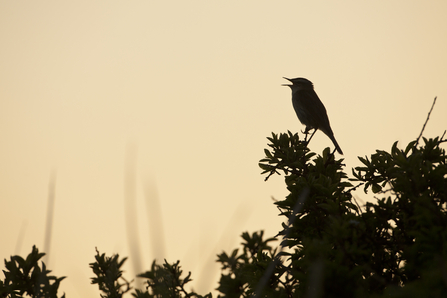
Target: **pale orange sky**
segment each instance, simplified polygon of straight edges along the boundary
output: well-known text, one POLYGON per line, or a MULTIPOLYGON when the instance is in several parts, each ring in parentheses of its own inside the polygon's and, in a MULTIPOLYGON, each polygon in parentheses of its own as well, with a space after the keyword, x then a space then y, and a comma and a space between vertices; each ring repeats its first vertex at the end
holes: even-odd
MULTIPOLYGON (((56 276, 67 276, 61 287, 69 297, 99 297, 97 287, 90 285, 91 271, 87 265, 94 260, 95 247, 108 254, 129 255, 124 216, 124 183, 126 159, 134 151, 137 207, 144 270, 149 269, 155 255, 149 234, 145 193, 159 197, 165 244, 164 256, 171 262, 180 259, 185 272, 191 271, 197 292, 204 294, 217 287, 218 269, 215 255, 223 250, 230 251, 238 245, 242 231, 266 230, 267 237, 279 232, 281 219, 270 198, 282 199, 287 193, 281 176, 265 182, 258 165, 271 132, 299 131, 303 129, 292 108, 290 91, 282 77, 306 77, 314 83, 316 91, 325 105, 336 137, 345 154, 346 172, 359 165, 358 156, 370 155, 377 149, 389 150, 396 139, 402 147, 418 136, 435 95, 438 99, 424 135, 428 137, 440 136, 447 127, 447 1, 376 1, 369 3, 354 1, 226 1, 217 3, 208 1, 78 1, 5 1, 0 2, 0 192, 1 260, 14 254, 27 255, 34 243, 43 251, 48 186, 51 172, 56 171, 56 199, 49 267, 56 276)), ((333 143, 320 131, 313 139, 309 147, 318 153, 333 143)), ((129 260, 125 277, 134 278, 129 260)))

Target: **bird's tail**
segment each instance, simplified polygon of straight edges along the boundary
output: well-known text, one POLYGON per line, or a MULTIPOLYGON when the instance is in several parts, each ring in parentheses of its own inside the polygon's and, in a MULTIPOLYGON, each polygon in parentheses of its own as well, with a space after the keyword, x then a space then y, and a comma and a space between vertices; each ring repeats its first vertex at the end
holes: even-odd
POLYGON ((343 155, 343 152, 337 142, 333 134, 328 137, 332 140, 332 141, 336 149, 339 154, 343 155))

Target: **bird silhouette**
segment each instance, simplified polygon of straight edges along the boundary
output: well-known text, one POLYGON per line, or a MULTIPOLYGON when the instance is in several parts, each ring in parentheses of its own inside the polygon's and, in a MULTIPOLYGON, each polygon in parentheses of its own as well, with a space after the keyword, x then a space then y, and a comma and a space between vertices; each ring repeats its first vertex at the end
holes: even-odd
POLYGON ((313 83, 307 79, 303 78, 297 78, 291 79, 283 77, 293 84, 284 84, 284 86, 289 86, 292 91, 292 100, 293 106, 300 122, 306 126, 305 133, 307 134, 311 128, 315 130, 311 137, 319 129, 331 139, 338 153, 343 154, 343 152, 337 142, 332 131, 325 107, 314 90, 313 83))

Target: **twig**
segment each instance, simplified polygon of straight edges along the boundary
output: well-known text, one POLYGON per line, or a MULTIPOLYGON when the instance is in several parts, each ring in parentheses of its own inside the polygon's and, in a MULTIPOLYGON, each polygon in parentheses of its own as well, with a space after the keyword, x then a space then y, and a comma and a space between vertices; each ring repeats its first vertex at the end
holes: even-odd
POLYGON ((418 137, 414 146, 415 148, 418 144, 419 140, 420 139, 422 135, 424 130, 425 130, 425 127, 429 119, 431 113, 435 104, 437 97, 435 97, 430 110, 427 117, 422 129, 419 136, 418 137))
POLYGON ((365 184, 363 183, 359 183, 358 185, 351 188, 344 192, 349 193, 355 190, 359 187, 365 184))

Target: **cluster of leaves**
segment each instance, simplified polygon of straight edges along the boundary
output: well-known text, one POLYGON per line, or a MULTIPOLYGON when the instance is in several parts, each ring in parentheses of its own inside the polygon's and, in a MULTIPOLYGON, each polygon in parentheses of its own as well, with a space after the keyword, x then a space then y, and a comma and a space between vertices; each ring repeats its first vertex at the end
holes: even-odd
MULTIPOLYGON (((369 158, 359 158, 363 165, 353 169, 350 180, 344 171, 343 159, 337 159, 326 147, 321 156, 309 151, 306 142, 299 139, 298 135, 290 132, 268 138, 270 142, 260 165, 267 179, 275 174, 284 175, 285 183, 289 193, 285 199, 275 203, 285 220, 277 236, 265 239, 263 232, 242 233, 242 248, 233 250, 230 254, 222 252, 216 260, 221 264, 222 272, 218 288, 221 297, 444 297, 447 289, 447 158, 441 144, 447 141, 442 138, 423 139, 424 145, 418 145, 419 139, 410 143, 403 151, 394 144, 390 153, 379 150, 369 158), (356 202, 351 193, 362 186, 365 193, 371 190, 376 195, 376 200, 365 204, 362 209, 356 202)), ((42 262, 42 270, 36 262, 44 255, 34 249, 25 261, 18 256, 12 257, 10 262, 6 262, 5 281, 0 281, 0 297, 20 297, 24 294, 34 297, 57 297, 57 289, 62 278, 51 277, 42 262)), ((211 297, 211 293, 203 296, 185 288, 191 280, 191 272, 184 277, 179 262, 158 264, 154 261, 150 270, 137 276, 146 280, 146 290, 135 290, 132 297, 211 297)), ((96 277, 92 278, 92 283, 98 285, 103 297, 121 297, 131 290, 130 283, 123 278, 122 266, 127 259, 120 260, 118 255, 108 257, 97 252, 95 263, 90 264, 96 277)))
MULTIPOLYGON (((265 159, 261 160, 260 166, 269 177, 274 173, 284 173, 286 186, 290 193, 284 201, 275 202, 282 214, 289 219, 279 234, 283 237, 280 254, 271 258, 282 258, 272 273, 272 278, 283 280, 278 286, 284 288, 283 297, 443 297, 447 290, 447 162, 445 151, 439 146, 446 141, 441 138, 423 139, 425 144, 418 147, 417 141, 412 142, 403 150, 398 149, 396 142, 389 153, 380 150, 369 158, 359 158, 364 165, 353 170, 353 177, 349 183, 343 169, 342 160, 336 160, 327 148, 320 157, 308 151, 296 134, 272 135, 265 159), (368 202, 363 210, 354 201, 351 192, 363 184, 365 193, 370 189, 375 193, 383 196, 375 202, 368 202), (353 188, 352 181, 358 182, 353 188)), ((269 296, 258 292, 257 296, 269 296)))
POLYGON ((146 279, 147 286, 145 291, 136 290, 134 297, 142 298, 157 297, 181 297, 212 298, 211 293, 204 296, 199 295, 193 291, 189 292, 186 290, 185 285, 191 281, 191 275, 190 271, 185 278, 182 278, 183 271, 179 265, 180 261, 170 264, 165 260, 164 265, 158 265, 155 261, 152 263, 151 270, 137 276, 146 279))
POLYGON ((371 161, 367 158, 361 159, 364 166, 356 168, 353 174, 356 180, 365 182, 365 192, 370 188, 374 193, 384 195, 374 203, 366 203, 366 210, 363 214, 365 230, 371 233, 367 239, 371 248, 375 252, 372 270, 380 279, 379 289, 384 289, 386 293, 401 297, 444 297, 447 289, 447 162, 445 150, 439 145, 446 141, 441 138, 427 139, 423 138, 425 145, 417 148, 417 141, 412 142, 403 150, 398 149, 395 142, 390 153, 383 151, 378 151, 371 156, 371 161))
POLYGON ((127 258, 120 260, 118 254, 108 257, 104 254, 100 254, 98 250, 97 252, 94 263, 90 263, 90 267, 93 271, 96 277, 92 278, 92 284, 97 284, 101 292, 102 292, 101 297, 104 298, 120 298, 127 292, 131 289, 130 284, 123 276, 123 270, 121 269, 127 258))
MULTIPOLYGON (((191 272, 184 279, 182 276, 183 272, 179 265, 179 261, 171 265, 166 260, 163 265, 159 265, 154 261, 151 266, 151 270, 137 276, 146 279, 146 291, 135 289, 135 293, 131 293, 133 297, 140 298, 171 297, 190 297, 203 298, 211 297, 211 293, 205 296, 201 296, 193 292, 189 292, 185 289, 185 285, 191 281, 191 272)), ((131 290, 130 282, 124 279, 122 267, 127 258, 120 260, 118 254, 108 257, 97 252, 96 261, 90 265, 96 277, 92 278, 92 284, 98 284, 100 291, 102 292, 101 297, 106 298, 121 298, 127 292, 131 290)))
MULTIPOLYGON (((12 256, 8 262, 5 258, 5 266, 6 270, 3 271, 5 277, 4 281, 0 280, 0 297, 8 297, 13 298, 26 296, 29 297, 43 297, 54 298, 58 297, 57 293, 60 283, 65 277, 56 278, 56 277, 48 275, 51 271, 46 269, 45 263, 41 262, 42 266, 41 268, 38 262, 46 253, 40 253, 34 245, 32 251, 25 260, 19 256, 12 256)), ((65 298, 65 295, 60 296, 65 298)))
POLYGON ((264 241, 263 231, 252 233, 252 235, 246 232, 242 234, 243 241, 241 253, 237 248, 229 255, 224 252, 218 255, 218 262, 221 263, 223 272, 221 276, 220 283, 218 290, 227 297, 250 297, 255 293, 260 281, 267 285, 265 291, 271 297, 280 297, 282 292, 284 291, 284 287, 279 286, 283 282, 274 276, 266 275, 266 272, 270 272, 274 270, 281 270, 277 267, 281 264, 274 259, 277 254, 277 248, 273 248, 268 244, 277 238, 269 238, 264 241))

